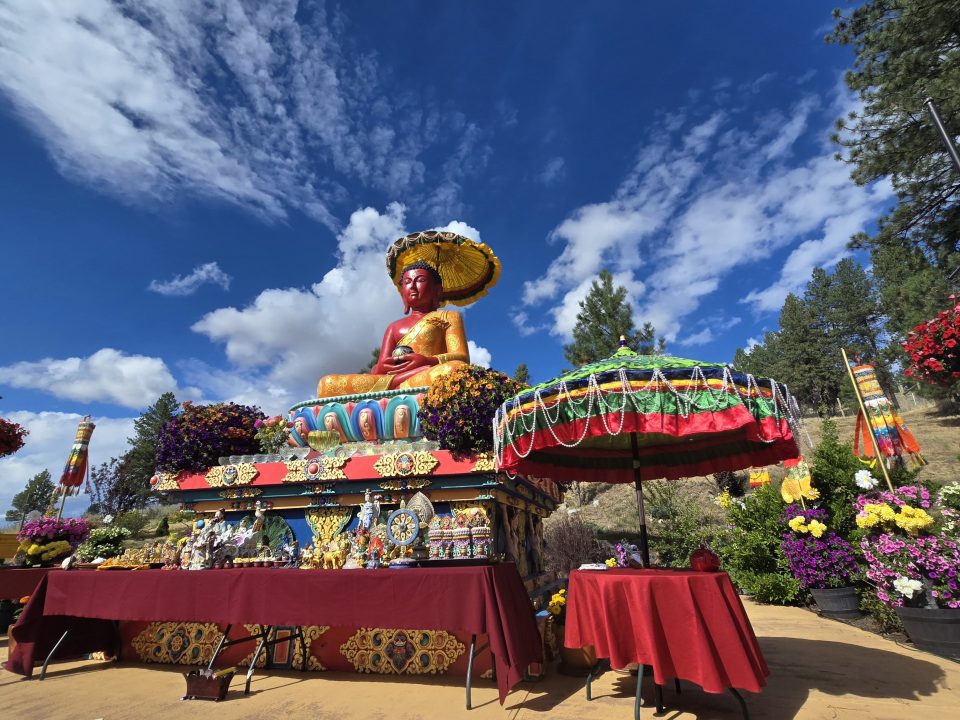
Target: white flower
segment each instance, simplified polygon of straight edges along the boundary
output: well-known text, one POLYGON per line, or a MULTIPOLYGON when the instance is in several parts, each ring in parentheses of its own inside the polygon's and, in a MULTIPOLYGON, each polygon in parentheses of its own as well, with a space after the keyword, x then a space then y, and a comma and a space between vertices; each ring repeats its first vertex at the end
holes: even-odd
POLYGON ((108 514, 109 515, 105 515, 102 519, 104 523, 105 524, 109 524, 113 521, 114 517, 112 515, 108 514))
POLYGON ((916 593, 922 591, 923 587, 922 583, 918 580, 910 579, 901 576, 896 579, 893 584, 895 590, 906 598, 908 599, 912 599, 916 593))
POLYGON ((863 469, 856 472, 854 478, 857 486, 864 490, 872 490, 878 486, 878 482, 867 469, 863 469))

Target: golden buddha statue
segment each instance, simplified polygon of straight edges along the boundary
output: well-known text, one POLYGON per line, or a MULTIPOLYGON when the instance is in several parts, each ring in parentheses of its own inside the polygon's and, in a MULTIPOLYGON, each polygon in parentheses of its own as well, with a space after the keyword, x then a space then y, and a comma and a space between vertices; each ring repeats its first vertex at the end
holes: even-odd
POLYGON ((377 363, 369 374, 335 374, 322 377, 318 385, 318 399, 399 389, 428 387, 437 378, 470 361, 463 318, 457 311, 439 309, 444 303, 467 304, 486 292, 498 279, 500 267, 497 259, 486 246, 450 232, 429 231, 409 235, 395 242, 387 254, 387 264, 404 304, 404 316, 388 325, 384 334, 377 363), (477 269, 471 285, 452 289, 445 287, 443 272, 445 267, 455 268, 457 278, 463 277, 472 263, 477 269))

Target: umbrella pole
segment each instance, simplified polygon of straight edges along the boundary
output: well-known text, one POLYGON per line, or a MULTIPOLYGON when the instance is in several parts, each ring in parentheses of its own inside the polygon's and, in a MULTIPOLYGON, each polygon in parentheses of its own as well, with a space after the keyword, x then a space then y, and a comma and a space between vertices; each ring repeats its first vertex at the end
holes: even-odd
POLYGON ((631 445, 633 456, 634 481, 637 497, 637 502, 639 519, 640 537, 640 545, 641 555, 644 567, 650 567, 649 548, 648 537, 646 523, 644 502, 641 479, 639 454, 636 433, 631 433, 631 445))

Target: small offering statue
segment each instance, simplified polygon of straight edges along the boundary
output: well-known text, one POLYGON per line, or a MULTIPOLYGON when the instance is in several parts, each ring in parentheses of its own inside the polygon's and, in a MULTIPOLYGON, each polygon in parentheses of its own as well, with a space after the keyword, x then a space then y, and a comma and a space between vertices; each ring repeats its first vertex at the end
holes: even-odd
POLYGON ((364 501, 360 508, 358 518, 358 530, 362 529, 369 532, 376 524, 380 514, 380 495, 372 496, 371 491, 367 489, 364 494, 364 501))

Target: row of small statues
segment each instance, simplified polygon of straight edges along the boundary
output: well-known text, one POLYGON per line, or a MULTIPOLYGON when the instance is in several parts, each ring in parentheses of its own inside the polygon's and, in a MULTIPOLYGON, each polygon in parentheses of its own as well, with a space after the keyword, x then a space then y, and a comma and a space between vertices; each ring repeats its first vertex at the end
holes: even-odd
POLYGON ((432 560, 449 559, 488 558, 493 555, 493 543, 492 532, 486 515, 481 511, 476 511, 471 515, 460 511, 454 516, 434 516, 430 522, 428 538, 428 558, 432 560))

